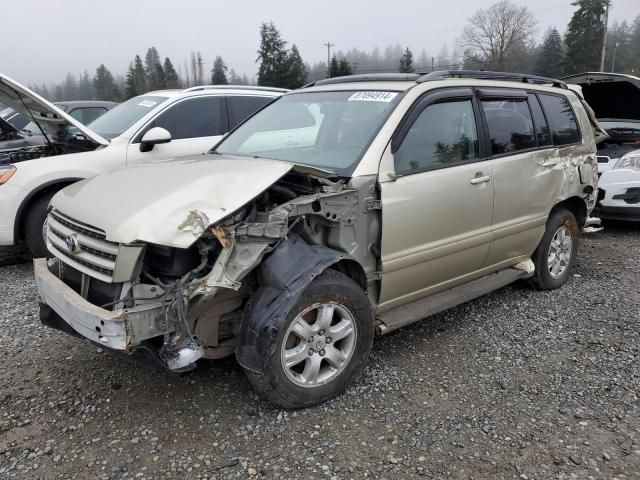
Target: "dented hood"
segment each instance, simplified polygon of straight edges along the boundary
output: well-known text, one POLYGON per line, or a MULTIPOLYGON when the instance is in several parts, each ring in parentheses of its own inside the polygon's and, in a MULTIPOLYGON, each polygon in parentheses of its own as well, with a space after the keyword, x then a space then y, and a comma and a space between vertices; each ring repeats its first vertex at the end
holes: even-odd
POLYGON ((294 167, 290 164, 273 160, 227 157, 213 154, 183 157, 179 160, 156 162, 103 174, 71 185, 58 193, 51 202, 52 207, 72 219, 103 230, 108 240, 125 243, 140 241, 182 248, 188 247, 210 226, 227 216, 264 191, 294 167))
POLYGON ((36 120, 49 135, 54 136, 62 129, 69 126, 75 127, 88 139, 99 145, 107 145, 110 143, 101 136, 67 114, 59 108, 39 95, 12 79, 0 73, 0 103, 7 105, 16 111, 36 120))

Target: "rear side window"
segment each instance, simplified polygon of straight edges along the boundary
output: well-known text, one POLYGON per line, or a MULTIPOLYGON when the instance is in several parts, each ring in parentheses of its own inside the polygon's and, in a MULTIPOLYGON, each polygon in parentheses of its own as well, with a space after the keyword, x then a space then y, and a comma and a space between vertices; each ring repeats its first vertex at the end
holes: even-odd
POLYGON ((536 95, 532 94, 528 95, 529 104, 533 118, 537 141, 538 141, 538 146, 541 147, 552 145, 552 140, 550 131, 542 109, 536 95))
POLYGON ((407 133, 400 146, 394 155, 395 169, 398 174, 405 174, 451 166, 470 161, 479 157, 477 132, 473 108, 471 100, 467 99, 459 101, 449 101, 430 105, 421 112, 407 133))
POLYGON ((230 129, 232 129, 262 107, 271 101, 274 97, 246 96, 239 96, 235 97, 227 97, 227 104, 229 119, 230 129))
POLYGON ((554 145, 566 145, 580 142, 580 135, 575 116, 568 99, 563 96, 543 94, 538 95, 543 107, 551 130, 553 142, 554 145))
POLYGON ((104 107, 86 107, 84 108, 77 108, 73 110, 69 113, 72 117, 84 124, 87 125, 99 117, 107 111, 104 107))
POLYGON ((222 111, 222 104, 223 98, 216 96, 204 96, 185 100, 171 106, 152 121, 139 136, 138 141, 150 128, 160 127, 169 131, 173 140, 223 135, 225 131, 226 122, 223 122, 222 111))
POLYGON ((492 155, 503 154, 533 148, 537 146, 532 116, 525 98, 516 99, 482 100, 482 105, 488 126, 492 155))

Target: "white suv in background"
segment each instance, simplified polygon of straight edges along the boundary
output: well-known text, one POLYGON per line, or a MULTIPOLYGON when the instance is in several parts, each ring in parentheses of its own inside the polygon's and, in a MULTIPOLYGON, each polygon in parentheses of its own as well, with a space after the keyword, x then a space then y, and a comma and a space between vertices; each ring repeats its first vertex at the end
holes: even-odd
POLYGON ((89 126, 85 126, 48 101, 16 82, 0 74, 0 101, 22 114, 30 116, 47 137, 44 145, 5 150, 0 151, 0 245, 12 245, 24 240, 35 258, 45 256, 47 252, 42 233, 49 201, 54 194, 67 185, 100 173, 152 161, 206 152, 225 134, 254 112, 287 90, 271 88, 230 86, 208 86, 194 87, 183 90, 164 90, 147 93, 124 102, 92 122, 89 126))

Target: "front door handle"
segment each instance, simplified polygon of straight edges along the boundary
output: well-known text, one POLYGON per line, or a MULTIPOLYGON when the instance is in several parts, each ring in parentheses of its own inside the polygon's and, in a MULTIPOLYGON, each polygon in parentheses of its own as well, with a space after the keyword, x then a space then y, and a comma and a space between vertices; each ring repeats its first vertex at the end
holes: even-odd
POLYGON ((471 179, 470 182, 473 185, 490 182, 489 181, 491 180, 491 175, 487 175, 483 176, 477 176, 471 179))

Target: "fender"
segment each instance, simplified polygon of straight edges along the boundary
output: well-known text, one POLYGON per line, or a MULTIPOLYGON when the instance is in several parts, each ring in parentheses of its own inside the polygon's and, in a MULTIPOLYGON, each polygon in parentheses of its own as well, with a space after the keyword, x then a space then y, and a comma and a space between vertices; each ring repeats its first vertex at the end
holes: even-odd
POLYGON ((67 177, 63 178, 59 178, 45 182, 39 185, 26 195, 21 202, 16 212, 14 220, 14 243, 17 243, 20 238, 21 233, 23 216, 27 207, 32 199, 41 193, 49 189, 49 187, 59 184, 63 184, 65 186, 85 179, 84 178, 74 177, 67 177))
POLYGON ((308 244, 297 234, 291 234, 261 264, 258 271, 259 288, 250 298, 244 310, 236 350, 236 356, 239 363, 245 368, 258 373, 264 373, 266 360, 274 354, 276 341, 288 314, 297 302, 303 292, 313 279, 327 268, 343 259, 352 259, 351 255, 322 246, 308 244))

